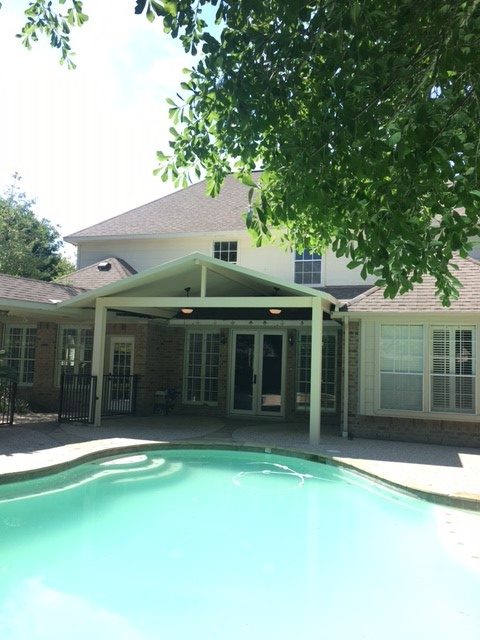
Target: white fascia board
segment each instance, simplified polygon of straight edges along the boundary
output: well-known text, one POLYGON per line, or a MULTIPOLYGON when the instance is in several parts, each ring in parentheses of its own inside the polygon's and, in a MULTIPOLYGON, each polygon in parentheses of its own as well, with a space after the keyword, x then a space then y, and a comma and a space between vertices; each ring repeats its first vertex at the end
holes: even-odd
POLYGON ((97 298, 97 305, 118 309, 136 308, 140 307, 145 308, 151 307, 160 308, 179 308, 183 307, 200 308, 269 308, 273 307, 284 308, 311 308, 313 297, 302 296, 282 297, 284 296, 243 297, 158 297, 113 296, 97 298))
POLYGON ((406 319, 419 320, 427 320, 430 318, 435 320, 442 319, 460 317, 462 321, 470 318, 478 322, 480 316, 480 312, 466 311, 454 311, 446 309, 445 311, 425 311, 385 312, 347 312, 336 311, 332 313, 332 318, 341 319, 347 316, 351 319, 381 319, 390 321, 406 319))
POLYGON ((227 237, 238 236, 239 234, 248 235, 248 231, 244 228, 230 230, 210 231, 182 232, 161 232, 154 234, 150 233, 146 234, 134 234, 82 236, 78 237, 72 236, 67 236, 63 237, 63 241, 76 245, 84 243, 100 243, 104 241, 121 241, 144 240, 152 240, 197 237, 227 237))
POLYGON ((23 311, 27 310, 38 311, 46 311, 54 314, 57 304, 58 303, 43 303, 25 300, 14 299, 4 298, 0 298, 0 306, 2 309, 11 310, 18 309, 23 311))

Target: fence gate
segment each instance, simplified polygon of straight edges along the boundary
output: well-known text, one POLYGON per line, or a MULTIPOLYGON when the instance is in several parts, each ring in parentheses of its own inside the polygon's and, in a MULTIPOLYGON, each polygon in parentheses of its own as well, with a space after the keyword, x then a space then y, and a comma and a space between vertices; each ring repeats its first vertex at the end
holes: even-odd
POLYGON ((61 377, 59 409, 58 422, 79 422, 90 424, 94 422, 97 377, 86 374, 67 374, 63 373, 61 377))
MULTIPOLYGON (((80 422, 88 424, 93 424, 95 417, 95 405, 97 386, 97 377, 84 374, 62 374, 61 380, 58 422, 80 422)), ((138 375, 114 375, 108 374, 103 377, 102 407, 101 416, 128 415, 134 414, 136 410, 136 404, 138 375)))
POLYGON ((0 424, 13 424, 15 409, 15 403, 17 388, 17 382, 7 377, 0 377, 0 424))

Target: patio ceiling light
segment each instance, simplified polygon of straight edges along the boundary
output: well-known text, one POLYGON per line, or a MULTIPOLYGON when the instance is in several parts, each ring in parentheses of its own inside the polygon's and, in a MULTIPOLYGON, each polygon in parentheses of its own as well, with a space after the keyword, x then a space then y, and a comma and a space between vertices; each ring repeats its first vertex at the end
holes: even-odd
MULTIPOLYGON (((272 315, 277 316, 281 314, 282 313, 282 309, 278 308, 269 308, 269 313, 272 315)), ((274 287, 274 292, 273 294, 275 298, 278 294, 279 289, 278 287, 274 287)))
MULTIPOLYGON (((193 313, 193 308, 187 307, 183 307, 185 308, 181 308, 181 312, 185 315, 189 315, 193 313)), ((183 290, 185 290, 187 298, 189 298, 191 287, 187 287, 183 290)))

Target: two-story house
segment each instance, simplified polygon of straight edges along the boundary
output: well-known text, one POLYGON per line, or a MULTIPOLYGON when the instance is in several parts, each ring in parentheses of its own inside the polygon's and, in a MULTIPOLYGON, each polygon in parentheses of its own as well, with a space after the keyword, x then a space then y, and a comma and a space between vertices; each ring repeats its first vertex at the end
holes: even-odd
POLYGON ((435 298, 433 280, 428 277, 410 293, 391 301, 328 250, 322 255, 295 252, 278 245, 254 246, 243 219, 248 206, 248 189, 229 176, 218 199, 206 198, 202 182, 68 236, 66 240, 77 246, 77 271, 58 283, 43 283, 0 275, 0 311, 8 362, 18 370, 20 391, 36 409, 57 409, 63 386, 76 379, 84 386, 74 391, 88 406, 88 415, 100 425, 102 415, 127 412, 133 408, 146 415, 162 408, 166 389, 176 390, 176 410, 284 421, 309 425, 311 441, 318 441, 321 429, 345 435, 479 445, 480 441, 480 391, 476 371, 480 317, 478 302, 480 265, 475 259, 458 260, 459 278, 463 285, 459 300, 446 310, 435 298), (84 385, 93 377, 97 385, 95 390, 84 385))

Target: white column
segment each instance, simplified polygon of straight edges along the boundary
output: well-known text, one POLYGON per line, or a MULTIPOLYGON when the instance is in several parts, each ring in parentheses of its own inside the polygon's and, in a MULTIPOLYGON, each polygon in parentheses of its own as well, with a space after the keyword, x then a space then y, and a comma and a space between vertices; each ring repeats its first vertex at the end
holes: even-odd
POLYGON ((206 298, 207 278, 207 269, 205 265, 201 265, 201 284, 200 297, 204 298, 205 296, 206 298))
POLYGON ((93 346, 92 365, 92 375, 97 377, 97 381, 95 407, 95 426, 101 426, 101 413, 103 389, 104 357, 105 359, 105 343, 106 325, 107 309, 103 299, 97 299, 96 302, 93 346))
POLYGON ((343 328, 344 332, 343 349, 343 364, 344 368, 343 373, 343 416, 342 437, 348 437, 348 415, 349 393, 349 319, 347 315, 344 319, 343 328))
POLYGON ((311 445, 317 445, 320 443, 321 423, 321 395, 322 361, 323 320, 322 299, 313 298, 312 303, 312 326, 311 349, 311 368, 310 391, 310 415, 309 432, 311 445))

